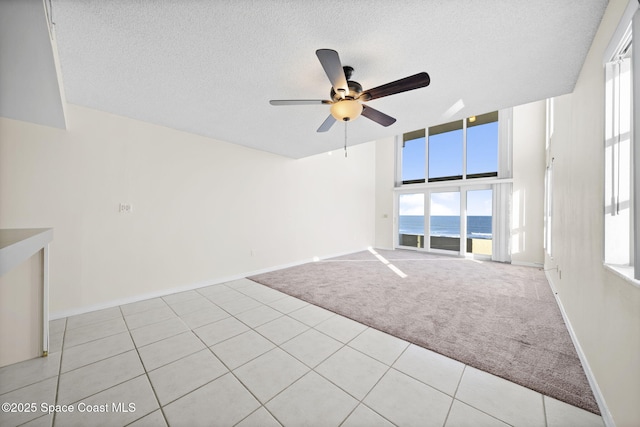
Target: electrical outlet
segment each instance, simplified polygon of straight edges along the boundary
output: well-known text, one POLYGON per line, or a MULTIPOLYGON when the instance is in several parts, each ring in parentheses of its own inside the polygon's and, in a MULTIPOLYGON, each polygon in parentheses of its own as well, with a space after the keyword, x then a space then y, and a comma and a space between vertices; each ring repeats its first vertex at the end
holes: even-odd
POLYGON ((119 213, 131 213, 132 211, 132 205, 127 203, 120 203, 119 206, 119 213))

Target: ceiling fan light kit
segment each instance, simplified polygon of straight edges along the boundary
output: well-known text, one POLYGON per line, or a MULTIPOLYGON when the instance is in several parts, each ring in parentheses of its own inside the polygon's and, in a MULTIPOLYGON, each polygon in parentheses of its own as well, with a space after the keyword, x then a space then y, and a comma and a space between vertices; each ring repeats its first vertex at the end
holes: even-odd
POLYGON ((354 120, 361 115, 385 127, 395 123, 396 119, 362 103, 379 98, 428 86, 430 82, 430 77, 425 71, 375 88, 364 91, 360 83, 350 80, 354 70, 351 66, 342 66, 338 53, 334 50, 328 49, 317 49, 316 54, 332 86, 330 94, 331 100, 271 100, 269 104, 278 106, 285 105, 309 105, 330 104, 330 114, 316 132, 327 132, 336 121, 348 122, 354 120))
POLYGON ((331 115, 337 120, 342 121, 351 121, 355 119, 360 116, 363 110, 363 105, 359 102, 355 100, 349 99, 345 99, 339 101, 332 104, 330 108, 331 115))

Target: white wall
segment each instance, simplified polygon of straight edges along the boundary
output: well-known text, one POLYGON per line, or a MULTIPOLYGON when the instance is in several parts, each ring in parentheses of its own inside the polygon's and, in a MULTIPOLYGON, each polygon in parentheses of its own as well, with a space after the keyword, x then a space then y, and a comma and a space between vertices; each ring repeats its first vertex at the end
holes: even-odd
POLYGON ((394 198, 393 189, 395 185, 395 138, 391 137, 375 141, 376 147, 376 200, 375 223, 375 247, 383 249, 393 249, 394 241, 394 198))
POLYGON ((545 159, 546 101, 538 101, 513 108, 513 173, 511 229, 511 258, 513 263, 536 264, 541 266, 544 262, 543 240, 544 234, 544 183, 545 159))
POLYGON ((374 242, 375 178, 375 144, 363 144, 350 148, 348 159, 340 153, 318 155, 298 161, 77 106, 67 105, 68 131, 0 118, 0 228, 54 227, 54 240, 51 246, 51 315, 87 310, 173 289, 218 281, 259 270, 320 257, 365 249, 374 242), (120 202, 132 204, 132 213, 118 213, 120 202))
POLYGON ((554 258, 546 257, 546 269, 557 268, 548 273, 599 388, 613 420, 617 426, 637 426, 640 421, 640 318, 640 288, 603 268, 604 138, 604 81, 603 54, 627 4, 627 0, 611 0, 604 16, 573 93, 554 100, 554 129, 551 141, 551 155, 554 159, 552 245, 554 258))

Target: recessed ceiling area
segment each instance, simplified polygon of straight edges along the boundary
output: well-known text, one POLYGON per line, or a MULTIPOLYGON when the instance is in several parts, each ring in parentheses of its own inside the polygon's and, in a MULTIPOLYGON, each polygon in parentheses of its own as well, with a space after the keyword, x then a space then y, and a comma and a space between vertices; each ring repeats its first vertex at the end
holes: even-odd
POLYGON ((340 148, 344 143, 344 124, 336 123, 328 133, 315 132, 329 114, 329 105, 289 106, 270 106, 270 99, 330 99, 331 85, 314 52, 320 48, 336 49, 343 64, 355 68, 353 79, 367 89, 426 70, 432 79, 429 87, 370 101, 368 105, 398 119, 387 128, 361 117, 348 124, 348 144, 354 145, 453 120, 571 92, 608 1, 604 0, 561 1, 555 0, 430 1, 414 0, 391 2, 383 0, 341 1, 208 1, 52 0, 50 4, 66 97, 68 102, 294 158, 299 158, 340 148))

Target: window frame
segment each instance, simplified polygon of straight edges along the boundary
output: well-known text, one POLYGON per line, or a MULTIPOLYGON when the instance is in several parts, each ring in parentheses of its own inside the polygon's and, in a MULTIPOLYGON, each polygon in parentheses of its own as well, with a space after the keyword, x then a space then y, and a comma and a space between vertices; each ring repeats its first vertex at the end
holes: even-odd
MULTIPOLYGON (((480 173, 467 174, 467 120, 470 118, 466 118, 405 133, 396 137, 396 167, 395 188, 410 186, 418 187, 431 184, 437 185, 447 182, 456 182, 463 185, 467 182, 511 178, 511 136, 510 132, 512 108, 497 111, 498 118, 497 165, 497 171, 480 173), (429 178, 429 128, 447 125, 462 120, 462 175, 429 178), (419 179, 403 180, 403 150, 405 142, 420 138, 425 138, 425 178, 419 179), (415 135, 415 138, 406 139, 404 135, 415 135)), ((492 114, 497 112, 485 113, 492 114)))
POLYGON ((466 208, 468 192, 480 190, 492 190, 492 228, 494 236, 497 234, 495 230, 500 225, 496 213, 496 191, 494 185, 487 183, 471 183, 467 185, 461 185, 458 181, 457 185, 452 184, 444 186, 430 186, 429 188, 415 189, 402 188, 397 191, 395 197, 396 224, 394 232, 394 248, 414 250, 449 255, 467 256, 476 259, 492 259, 493 255, 474 254, 466 251, 467 231, 467 223, 468 217, 466 208), (431 246, 430 222, 431 218, 431 195, 435 193, 445 193, 448 192, 455 192, 459 193, 460 215, 460 248, 456 251, 433 248, 431 246), (423 233, 423 239, 420 239, 421 247, 402 245, 400 239, 399 221, 400 201, 401 196, 406 195, 417 195, 419 194, 423 196, 424 217, 423 233))
MULTIPOLYGON (((629 263, 622 265, 612 263, 606 251, 607 246, 606 242, 615 239, 606 228, 606 217, 603 223, 603 243, 602 251, 603 266, 634 285, 640 287, 640 243, 637 238, 640 234, 640 175, 638 166, 640 166, 640 136, 634 129, 640 129, 640 119, 636 113, 640 107, 640 53, 631 54, 631 85, 630 162, 630 213, 629 217, 631 223, 629 227, 630 236, 629 263)), ((633 33, 640 34, 640 10, 637 0, 630 0, 603 56, 603 63, 606 77, 604 83, 605 105, 614 104, 616 99, 613 87, 608 81, 610 77, 613 63, 618 60, 624 48, 633 37, 633 33)), ((606 131, 616 119, 614 114, 610 114, 616 107, 604 108, 605 132, 603 136, 603 149, 606 153, 608 135, 606 131)), ((612 173, 612 167, 607 164, 607 156, 603 155, 604 170, 603 183, 606 187, 608 173, 612 173)), ((611 202, 603 191, 604 216, 608 215, 606 207, 611 202)))
MULTIPOLYGON (((510 262, 509 243, 509 234, 510 212, 504 211, 504 207, 509 205, 512 181, 512 107, 498 111, 498 145, 497 174, 488 177, 466 178, 466 160, 463 164, 463 179, 452 180, 428 181, 428 133, 425 126, 425 180, 421 182, 402 183, 402 151, 404 139, 402 134, 396 136, 396 169, 394 193, 394 237, 393 242, 394 248, 405 249, 470 257, 477 259, 490 259, 503 262, 510 262), (430 248, 429 229, 429 219, 431 215, 430 201, 432 192, 453 191, 459 191, 461 200, 461 236, 464 229, 465 236, 467 221, 464 206, 466 202, 467 192, 481 189, 492 189, 493 205, 492 223, 493 237, 493 250, 491 256, 466 253, 466 239, 461 239, 461 249, 457 252, 430 248), (400 245, 399 226, 399 195, 404 194, 415 194, 423 192, 425 200, 424 213, 425 218, 423 247, 419 248, 400 245)), ((466 134, 464 135, 463 156, 466 159, 466 134)), ((465 124, 463 132, 467 133, 465 124)))
POLYGON ((543 243, 545 251, 552 260, 553 258, 553 232, 552 234, 554 216, 553 207, 553 165, 554 159, 551 152, 551 141, 553 137, 554 129, 554 116, 555 102, 553 98, 546 99, 546 138, 545 142, 546 156, 545 184, 544 217, 544 239, 543 243))

